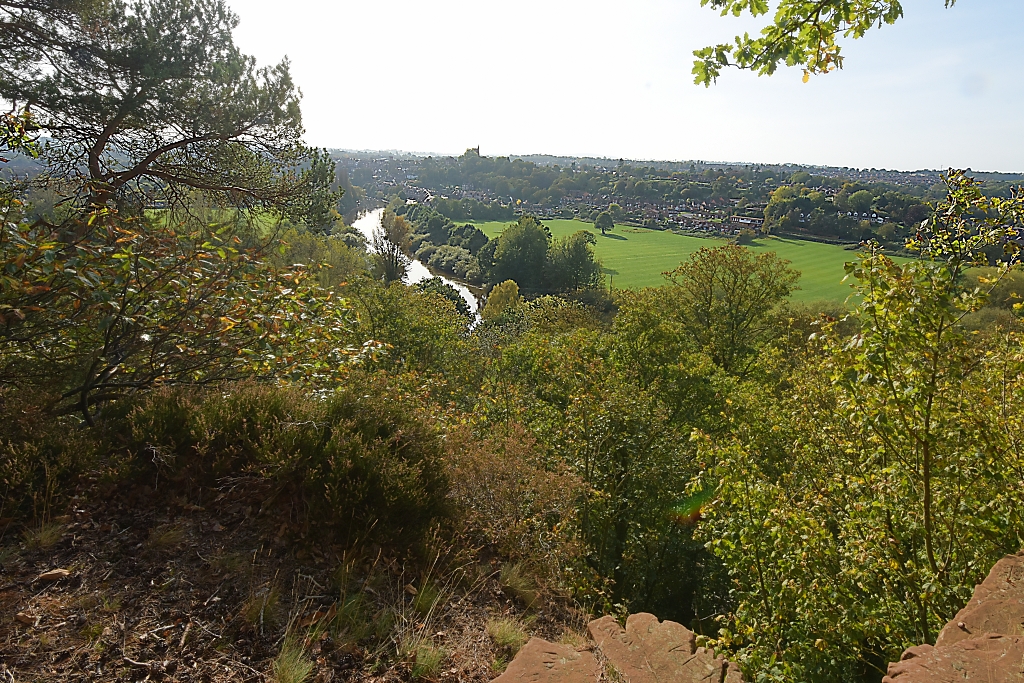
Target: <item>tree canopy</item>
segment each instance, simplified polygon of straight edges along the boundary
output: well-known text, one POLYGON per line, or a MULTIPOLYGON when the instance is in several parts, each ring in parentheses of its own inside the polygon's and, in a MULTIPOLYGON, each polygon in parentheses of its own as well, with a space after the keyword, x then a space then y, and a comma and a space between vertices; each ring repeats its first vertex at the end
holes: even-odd
MULTIPOLYGON (((731 66, 752 71, 760 75, 772 75, 780 64, 803 67, 805 81, 813 74, 827 73, 843 66, 843 58, 838 40, 844 38, 860 38, 871 28, 893 24, 904 16, 900 0, 780 0, 773 19, 756 38, 746 34, 734 38, 734 43, 723 43, 696 50, 693 71, 696 83, 708 86, 718 78, 723 68, 731 66)), ((771 10, 768 0, 701 0, 701 4, 721 11, 722 16, 740 16, 747 13, 754 17, 765 15, 771 10)), ((944 0, 947 8, 953 6, 957 0, 944 0)))
POLYGON ((83 6, 54 2, 0 4, 0 29, 6 35, 25 31, 0 60, 0 97, 20 108, 30 108, 41 131, 52 140, 47 150, 51 174, 64 178, 86 171, 92 201, 98 205, 135 194, 135 201, 177 201, 196 191, 215 194, 220 202, 243 207, 285 205, 300 181, 296 168, 309 158, 302 137, 299 94, 292 81, 287 61, 260 69, 234 45, 231 33, 238 21, 222 0, 100 0, 83 6))

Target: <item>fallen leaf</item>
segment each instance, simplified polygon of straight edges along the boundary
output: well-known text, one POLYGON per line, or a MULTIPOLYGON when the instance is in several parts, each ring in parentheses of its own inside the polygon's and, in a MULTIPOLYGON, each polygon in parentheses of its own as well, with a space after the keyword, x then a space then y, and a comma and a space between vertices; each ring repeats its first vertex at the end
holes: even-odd
POLYGON ((53 582, 58 581, 71 575, 71 571, 63 568, 58 568, 42 573, 34 581, 53 582))
POLYGON ((212 527, 212 531, 216 532, 220 532, 224 531, 224 529, 219 523, 215 522, 214 522, 212 527))
POLYGON ((404 588, 407 593, 414 596, 418 594, 418 592, 416 588, 411 584, 407 584, 404 588))
POLYGON ((19 612, 15 617, 17 621, 23 624, 31 626, 35 626, 38 622, 38 617, 25 612, 19 612))

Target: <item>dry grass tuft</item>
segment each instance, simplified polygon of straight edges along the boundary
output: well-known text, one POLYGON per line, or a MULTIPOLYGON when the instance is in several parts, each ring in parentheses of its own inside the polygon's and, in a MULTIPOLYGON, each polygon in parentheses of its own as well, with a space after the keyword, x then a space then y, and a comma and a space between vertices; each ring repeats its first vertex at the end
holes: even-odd
POLYGON ((61 524, 51 522, 49 523, 42 523, 37 527, 28 528, 24 532, 23 536, 26 546, 31 550, 50 549, 62 539, 65 527, 61 524))
POLYGON ((574 648, 580 648, 585 646, 588 641, 586 637, 577 631, 570 629, 566 629, 559 638, 558 643, 570 646, 574 648))
POLYGON ((262 633, 273 629, 278 623, 280 607, 280 591, 277 586, 272 585, 264 590, 253 594, 243 603, 239 616, 244 624, 253 629, 257 629, 262 633))
POLYGON ((184 542, 186 538, 186 532, 183 527, 175 525, 167 525, 152 529, 147 543, 150 548, 157 549, 167 549, 175 547, 184 542))
POLYGON ((504 657, 510 659, 516 655, 529 638, 522 622, 517 619, 508 618, 488 619, 485 629, 488 635, 504 657))
POLYGON ((434 645, 429 639, 415 639, 405 644, 403 648, 407 657, 412 659, 411 675, 413 679, 431 679, 437 676, 447 656, 445 650, 434 645))
POLYGON ((314 664, 307 656, 300 643, 290 638, 286 638, 278 655, 272 665, 272 680, 276 683, 303 683, 308 680, 312 672, 314 664))
POLYGON ((413 602, 413 609, 423 617, 427 617, 431 612, 437 603, 441 593, 439 589, 433 583, 425 582, 417 593, 413 602))
POLYGON ((239 574, 248 568, 249 564, 249 554, 240 552, 226 553, 221 552, 210 558, 210 566, 212 571, 216 574, 239 574))
POLYGON ((536 582, 521 563, 505 564, 502 568, 499 578, 499 582, 503 591, 519 600, 529 610, 536 602, 540 595, 536 582))

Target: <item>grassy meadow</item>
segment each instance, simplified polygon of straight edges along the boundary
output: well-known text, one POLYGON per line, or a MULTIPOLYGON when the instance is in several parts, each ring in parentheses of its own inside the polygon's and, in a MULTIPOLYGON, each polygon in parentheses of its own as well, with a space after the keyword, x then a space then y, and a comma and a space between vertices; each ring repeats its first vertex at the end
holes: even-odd
MULTIPOLYGON (((724 244, 724 239, 692 237, 665 231, 619 226, 604 237, 595 231, 592 224, 570 219, 543 220, 556 239, 582 229, 594 232, 597 238, 595 250, 615 288, 637 288, 662 285, 665 281, 661 273, 674 269, 683 260, 702 247, 724 244)), ((852 293, 849 284, 841 282, 845 276, 844 263, 856 259, 856 253, 840 246, 801 240, 772 237, 758 240, 751 248, 757 251, 775 251, 779 256, 792 262, 793 267, 801 273, 798 290, 792 296, 792 300, 805 302, 827 300, 842 302, 852 293)), ((473 223, 490 237, 496 237, 508 223, 499 221, 473 223)))

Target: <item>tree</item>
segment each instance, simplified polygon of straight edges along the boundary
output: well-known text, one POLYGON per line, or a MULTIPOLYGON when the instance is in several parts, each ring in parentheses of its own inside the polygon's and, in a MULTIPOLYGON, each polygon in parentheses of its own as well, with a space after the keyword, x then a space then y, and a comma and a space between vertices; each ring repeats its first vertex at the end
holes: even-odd
MULTIPOLYGON (((732 66, 753 71, 761 75, 772 75, 780 64, 803 66, 805 82, 812 74, 827 73, 843 66, 843 58, 837 38, 859 38, 875 26, 893 24, 904 15, 900 0, 781 0, 776 8, 773 22, 763 29, 760 37, 737 36, 733 44, 719 44, 694 51, 695 61, 692 72, 696 83, 708 86, 717 79, 724 67, 732 66)), ((749 13, 753 18, 766 14, 771 6, 764 0, 701 0, 701 5, 721 10, 722 16, 749 13)), ((953 6, 957 0, 945 0, 946 8, 953 6)))
POLYGON ((431 277, 416 284, 417 288, 423 292, 436 294, 452 303, 458 313, 465 316, 471 316, 471 311, 469 305, 456 288, 449 284, 439 277, 431 277))
POLYGON ((410 245, 410 229, 408 224, 402 216, 398 216, 386 209, 382 214, 380 226, 373 231, 372 244, 376 273, 380 279, 390 283, 400 281, 405 275, 409 262, 408 250, 410 245))
POLYGON ((1018 550, 1024 531, 1023 461, 1017 445, 1022 424, 1020 334, 1014 331, 984 336, 970 333, 960 322, 984 303, 999 277, 966 278, 964 272, 987 245, 1006 245, 1024 218, 1024 196, 999 201, 981 196, 977 184, 958 173, 950 173, 948 200, 912 243, 928 258, 899 264, 875 250, 847 267, 862 298, 854 314, 861 328, 844 336, 835 323, 826 323, 779 397, 760 390, 746 399, 744 425, 707 457, 716 462, 717 500, 708 511, 704 536, 730 569, 737 601, 723 628, 721 644, 741 650, 749 671, 768 680, 878 680, 907 646, 934 642, 938 631, 968 601, 973 587, 1001 555, 1018 550))
POLYGON ((874 198, 873 194, 869 191, 865 190, 860 190, 850 195, 847 200, 847 204, 855 213, 864 214, 870 211, 874 198))
MULTIPOLYGON (((26 111, 20 114, 6 113, 0 115, 0 154, 10 152, 25 154, 36 159, 39 154, 39 147, 33 134, 36 128, 33 117, 26 111)), ((0 156, 0 163, 5 163, 9 161, 6 157, 0 156)))
POLYGON ((221 0, 112 0, 86 3, 80 13, 73 4, 40 0, 24 4, 5 1, 0 7, 6 25, 36 24, 17 45, 19 49, 0 58, 0 97, 17 105, 30 105, 42 133, 53 139, 46 153, 56 176, 71 177, 85 169, 91 203, 98 208, 117 200, 143 205, 156 201, 183 203, 196 191, 215 195, 222 204, 244 208, 263 207, 285 208, 303 183, 314 179, 295 170, 308 156, 303 144, 298 92, 293 85, 287 62, 261 69, 235 47, 231 34, 238 21, 221 0))
POLYGON ((5 201, 0 248, 0 385, 34 385, 56 395, 51 406, 57 412, 78 412, 90 426, 100 405, 160 384, 203 384, 248 376, 267 376, 314 381, 334 377, 349 356, 347 303, 322 289, 303 266, 276 271, 265 263, 258 252, 241 248, 226 228, 201 224, 168 226, 159 221, 99 214, 85 230, 75 224, 55 226, 18 219, 16 203, 5 201), (82 236, 70 243, 61 241, 76 233, 82 236))
POLYGON ((496 319, 508 311, 514 309, 521 304, 518 285, 513 280, 507 280, 494 286, 489 293, 484 307, 481 313, 481 317, 488 321, 496 319))
POLYGON ((548 230, 533 217, 523 216, 517 222, 506 227, 498 238, 493 257, 492 282, 515 281, 522 290, 537 292, 542 286, 550 236, 548 230))
POLYGON ((664 274, 673 283, 678 314, 687 333, 698 350, 703 350, 725 371, 739 376, 745 374, 754 360, 756 351, 770 340, 778 329, 780 309, 785 306, 785 300, 795 288, 800 273, 788 267, 789 262, 779 258, 774 252, 756 254, 739 245, 727 245, 712 249, 703 246, 675 270, 664 274))
POLYGON ((547 273, 548 288, 556 292, 569 292, 600 287, 603 278, 600 263, 595 259, 593 248, 597 238, 588 231, 582 230, 553 242, 548 250, 547 273))
POLYGON ((605 235, 607 231, 614 229, 614 223, 611 214, 607 211, 603 211, 596 216, 594 223, 595 227, 601 230, 602 235, 605 235))

